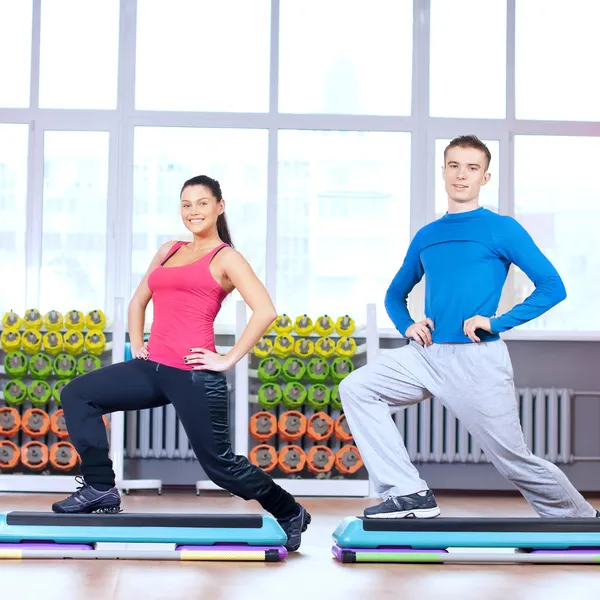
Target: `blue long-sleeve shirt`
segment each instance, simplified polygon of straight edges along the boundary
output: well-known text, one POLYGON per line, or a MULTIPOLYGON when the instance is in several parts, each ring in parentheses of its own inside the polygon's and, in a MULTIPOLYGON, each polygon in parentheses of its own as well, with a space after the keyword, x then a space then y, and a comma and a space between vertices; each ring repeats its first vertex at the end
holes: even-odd
POLYGON ((491 341, 499 338, 500 333, 536 318, 566 298, 566 290, 556 269, 536 245, 525 229, 513 217, 501 216, 482 207, 465 213, 447 214, 419 230, 411 242, 404 261, 387 290, 385 301, 387 313, 398 331, 404 336, 408 327, 414 323, 408 311, 407 298, 414 286, 425 276, 425 315, 433 320, 434 326, 432 337, 434 343, 471 343, 463 331, 464 321, 477 315, 490 318, 492 334, 477 329, 476 335, 483 341, 491 341), (495 316, 511 262, 519 267, 533 282, 535 289, 529 297, 502 316, 495 316))

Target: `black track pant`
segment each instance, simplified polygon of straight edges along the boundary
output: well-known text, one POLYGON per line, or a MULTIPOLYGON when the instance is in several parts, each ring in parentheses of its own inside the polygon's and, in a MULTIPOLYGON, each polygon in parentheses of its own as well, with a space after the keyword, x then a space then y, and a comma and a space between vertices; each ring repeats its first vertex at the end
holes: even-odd
POLYGON ((81 473, 88 484, 114 485, 115 477, 110 458, 107 434, 102 418, 103 414, 120 411, 131 411, 164 406, 171 403, 184 427, 197 458, 208 476, 214 483, 233 494, 247 500, 255 499, 277 519, 285 519, 298 512, 298 507, 294 498, 273 481, 270 476, 243 456, 235 455, 231 447, 228 418, 228 400, 226 379, 223 373, 208 371, 187 371, 140 359, 136 359, 104 367, 74 379, 62 390, 61 401, 70 438, 81 458, 81 473))

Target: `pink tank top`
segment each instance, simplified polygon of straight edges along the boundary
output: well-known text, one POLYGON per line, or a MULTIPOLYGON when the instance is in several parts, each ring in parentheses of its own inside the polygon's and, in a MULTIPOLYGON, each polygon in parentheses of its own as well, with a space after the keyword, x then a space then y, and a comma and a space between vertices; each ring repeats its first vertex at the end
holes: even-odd
POLYGON ((150 273, 148 283, 154 307, 154 318, 148 343, 149 359, 160 364, 185 370, 191 370, 192 366, 184 363, 184 356, 189 355, 189 348, 203 348, 215 352, 214 321, 227 294, 212 276, 209 267, 212 259, 217 252, 229 244, 223 243, 195 262, 181 266, 163 266, 168 259, 182 246, 188 242, 177 242, 169 251, 163 263, 150 273))

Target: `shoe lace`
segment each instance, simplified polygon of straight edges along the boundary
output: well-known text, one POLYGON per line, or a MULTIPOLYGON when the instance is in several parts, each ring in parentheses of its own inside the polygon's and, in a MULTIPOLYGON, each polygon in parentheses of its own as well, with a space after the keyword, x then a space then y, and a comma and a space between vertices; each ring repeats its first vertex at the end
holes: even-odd
POLYGON ((88 486, 88 484, 87 484, 82 476, 77 476, 76 475, 75 480, 79 485, 76 490, 72 495, 72 497, 76 497, 81 495, 83 492, 88 486))
POLYGON ((404 507, 397 497, 391 497, 390 499, 392 503, 397 509, 402 510, 404 509, 404 507))

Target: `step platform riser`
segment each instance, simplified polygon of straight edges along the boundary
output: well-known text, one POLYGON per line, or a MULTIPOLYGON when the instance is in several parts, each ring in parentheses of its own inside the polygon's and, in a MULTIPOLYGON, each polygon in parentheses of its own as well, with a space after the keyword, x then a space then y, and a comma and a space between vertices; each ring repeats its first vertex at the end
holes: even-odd
POLYGON ((374 549, 384 547, 409 547, 417 549, 431 549, 460 547, 475 548, 531 548, 551 550, 560 550, 572 547, 600 547, 600 519, 461 519, 403 519, 374 521, 355 517, 350 517, 343 520, 333 534, 334 543, 343 548, 353 548, 374 549))
POLYGON ((511 554, 504 552, 449 552, 445 549, 433 549, 389 548, 379 549, 347 548, 334 545, 332 549, 333 554, 337 560, 343 563, 412 563, 416 564, 425 563, 492 563, 505 564, 509 563, 558 564, 591 564, 600 565, 600 548, 566 549, 559 551, 535 550, 528 552, 518 552, 511 554))
POLYGON ((288 537, 275 519, 264 515, 243 515, 119 514, 85 514, 73 515, 63 514, 14 512, 0 515, 0 558, 8 559, 53 558, 154 560, 209 561, 255 561, 278 562, 287 559, 287 551, 284 547, 288 537), (172 549, 132 549, 128 547, 113 549, 99 549, 97 545, 105 542, 127 544, 173 544, 172 549))

